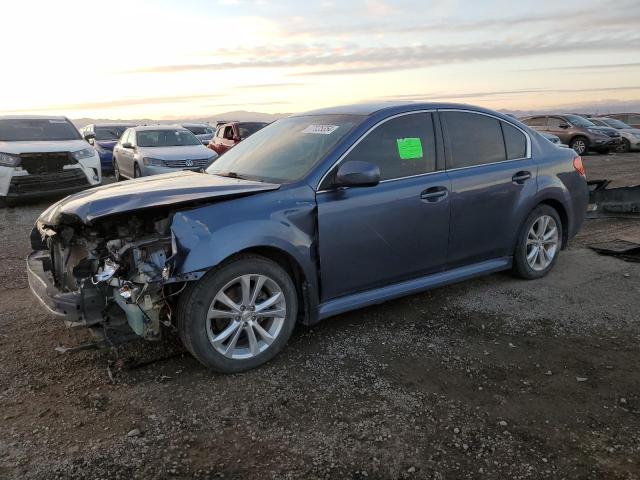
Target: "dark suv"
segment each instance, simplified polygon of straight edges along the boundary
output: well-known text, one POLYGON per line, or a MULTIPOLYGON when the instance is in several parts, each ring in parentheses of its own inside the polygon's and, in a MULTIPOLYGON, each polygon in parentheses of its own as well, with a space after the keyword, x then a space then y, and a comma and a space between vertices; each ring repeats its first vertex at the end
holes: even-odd
POLYGON ((561 139, 562 143, 568 145, 576 151, 579 155, 586 155, 590 149, 600 153, 605 154, 612 150, 617 149, 621 142, 621 135, 615 129, 597 126, 587 119, 578 115, 570 114, 562 114, 560 115, 542 115, 527 117, 520 120, 525 124, 539 131, 556 135, 561 139))
POLYGON ((588 190, 580 157, 569 148, 558 148, 513 118, 482 108, 451 104, 385 104, 331 108, 281 119, 259 131, 224 154, 203 173, 181 172, 109 185, 66 198, 47 209, 38 220, 30 238, 34 252, 28 257, 29 286, 49 311, 67 320, 68 325, 89 328, 108 346, 138 335, 150 340, 158 339, 165 326, 175 327, 187 349, 206 366, 224 372, 235 372, 258 366, 275 356, 284 346, 297 322, 308 325, 347 311, 500 270, 512 269, 520 278, 537 279, 551 271, 561 250, 578 231, 586 213, 588 190))

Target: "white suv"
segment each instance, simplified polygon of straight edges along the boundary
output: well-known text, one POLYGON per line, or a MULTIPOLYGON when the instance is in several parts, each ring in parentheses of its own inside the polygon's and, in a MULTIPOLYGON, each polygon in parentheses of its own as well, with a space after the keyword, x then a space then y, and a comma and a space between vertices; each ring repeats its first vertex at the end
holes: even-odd
POLYGON ((101 183, 101 172, 99 155, 95 149, 83 139, 76 128, 66 117, 38 116, 0 116, 0 204, 28 198, 36 198, 45 195, 66 195, 101 183))

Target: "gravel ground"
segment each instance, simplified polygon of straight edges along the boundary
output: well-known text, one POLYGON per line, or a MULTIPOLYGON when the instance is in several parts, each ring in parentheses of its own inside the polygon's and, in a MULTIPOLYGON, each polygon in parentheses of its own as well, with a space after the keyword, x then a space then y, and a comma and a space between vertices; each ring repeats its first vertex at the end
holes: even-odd
MULTIPOLYGON (((171 338, 158 344, 133 343, 114 351, 89 351, 63 356, 52 350, 57 344, 73 344, 85 338, 83 332, 71 332, 41 310, 27 288, 24 266, 31 224, 45 203, 0 211, 0 451, 0 478, 25 479, 80 478, 104 479, 219 478, 261 479, 266 478, 344 479, 349 478, 631 479, 640 477, 640 349, 640 265, 592 253, 585 245, 602 238, 624 238, 640 241, 639 221, 590 220, 568 250, 563 251, 554 271, 544 279, 528 283, 500 273, 342 315, 310 329, 297 328, 287 349, 272 363, 248 373, 223 377, 206 371, 171 338)), ((586 157, 587 174, 594 179, 615 171, 617 182, 636 183, 640 154, 586 157)))

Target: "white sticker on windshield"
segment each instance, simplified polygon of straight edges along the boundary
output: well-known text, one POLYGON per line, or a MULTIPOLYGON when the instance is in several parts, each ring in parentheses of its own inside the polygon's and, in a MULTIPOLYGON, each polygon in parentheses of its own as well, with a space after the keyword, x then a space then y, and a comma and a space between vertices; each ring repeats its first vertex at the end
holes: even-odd
POLYGON ((339 126, 332 125, 312 124, 305 128, 301 133, 318 134, 329 135, 339 128, 339 126))

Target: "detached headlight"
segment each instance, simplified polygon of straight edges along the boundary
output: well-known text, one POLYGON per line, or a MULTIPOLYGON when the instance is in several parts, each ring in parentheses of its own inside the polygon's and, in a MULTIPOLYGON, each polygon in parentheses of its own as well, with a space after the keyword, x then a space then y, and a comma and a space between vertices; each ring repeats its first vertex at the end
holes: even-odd
POLYGON ((149 166, 157 166, 161 167, 166 166, 164 160, 148 157, 144 157, 143 160, 144 165, 149 166))
POLYGON ((15 167, 19 165, 20 161, 20 157, 17 155, 5 153, 0 152, 0 166, 11 167, 15 167))
POLYGON ((80 160, 88 158, 93 157, 95 153, 95 149, 91 147, 81 150, 72 153, 72 155, 76 160, 80 160))

